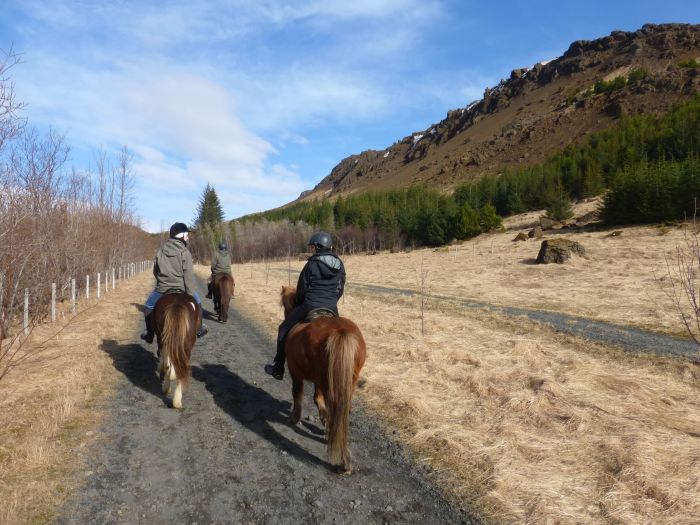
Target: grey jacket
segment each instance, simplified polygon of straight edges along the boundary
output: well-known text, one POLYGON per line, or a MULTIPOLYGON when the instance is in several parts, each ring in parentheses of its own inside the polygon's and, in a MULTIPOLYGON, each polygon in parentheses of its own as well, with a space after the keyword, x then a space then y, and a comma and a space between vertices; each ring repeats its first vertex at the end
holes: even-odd
POLYGON ((219 250, 212 255, 211 267, 211 271, 213 275, 220 273, 225 273, 232 274, 231 267, 231 260, 229 255, 227 251, 223 250, 219 250))
POLYGON ((178 239, 170 238, 166 242, 158 251, 155 260, 153 271, 157 281, 155 291, 160 293, 177 292, 185 292, 191 294, 195 292, 195 284, 192 257, 184 242, 178 239))

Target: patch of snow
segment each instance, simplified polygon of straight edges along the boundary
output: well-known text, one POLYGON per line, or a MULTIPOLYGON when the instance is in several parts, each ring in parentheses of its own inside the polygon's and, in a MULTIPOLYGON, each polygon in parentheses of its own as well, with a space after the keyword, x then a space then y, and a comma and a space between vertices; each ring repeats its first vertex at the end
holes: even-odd
POLYGON ((390 154, 390 151, 388 151, 384 154, 383 158, 387 158, 390 154))
POLYGON ((422 134, 418 134, 413 136, 413 143, 414 145, 423 138, 424 135, 422 134))
POLYGON ((547 60, 538 62, 540 65, 544 66, 556 59, 557 58, 555 58, 547 60))

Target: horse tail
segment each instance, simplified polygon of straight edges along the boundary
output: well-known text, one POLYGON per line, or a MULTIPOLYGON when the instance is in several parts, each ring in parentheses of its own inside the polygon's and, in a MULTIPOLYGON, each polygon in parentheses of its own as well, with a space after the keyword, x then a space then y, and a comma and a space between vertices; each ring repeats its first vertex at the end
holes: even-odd
POLYGON ((190 318, 189 305, 175 303, 166 307, 164 314, 164 324, 162 340, 163 346, 163 350, 169 358, 175 370, 176 376, 183 384, 187 384, 190 378, 191 368, 187 348, 187 341, 188 331, 195 328, 190 326, 190 318))
POLYGON ((326 428, 328 436, 328 456, 332 464, 349 465, 351 460, 350 452, 347 446, 350 408, 353 386, 353 377, 355 365, 355 359, 359 346, 358 336, 345 328, 330 335, 326 344, 326 349, 328 357, 328 387, 327 402, 328 416, 326 428))

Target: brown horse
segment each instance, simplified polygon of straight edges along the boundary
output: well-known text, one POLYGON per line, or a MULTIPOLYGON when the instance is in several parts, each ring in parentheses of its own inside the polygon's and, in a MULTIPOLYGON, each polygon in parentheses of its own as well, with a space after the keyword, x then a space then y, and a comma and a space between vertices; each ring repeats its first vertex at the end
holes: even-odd
POLYGON ((235 283, 232 275, 225 273, 217 273, 213 278, 211 284, 214 306, 220 323, 226 323, 228 319, 228 313, 230 301, 234 293, 235 283))
POLYGON ((182 408, 182 391, 189 381, 191 374, 190 360, 192 349, 195 343, 197 328, 201 319, 201 309, 192 296, 185 293, 173 293, 164 295, 157 301, 153 314, 153 319, 160 357, 158 371, 163 382, 162 389, 166 396, 172 395, 172 408, 182 408), (174 392, 171 384, 176 381, 174 392))
MULTIPOLYGON (((285 345, 288 368, 293 381, 293 411, 289 421, 294 425, 299 422, 301 415, 304 379, 315 384, 314 400, 319 412, 320 419, 325 426, 327 437, 327 452, 331 464, 336 465, 340 473, 351 474, 351 456, 348 446, 348 434, 351 399, 358 382, 360 373, 366 358, 366 347, 364 339, 359 329, 351 320, 341 317, 319 317, 309 322, 298 323, 288 334, 285 345)), ((294 307, 296 288, 283 286, 281 295, 286 317, 294 307)))

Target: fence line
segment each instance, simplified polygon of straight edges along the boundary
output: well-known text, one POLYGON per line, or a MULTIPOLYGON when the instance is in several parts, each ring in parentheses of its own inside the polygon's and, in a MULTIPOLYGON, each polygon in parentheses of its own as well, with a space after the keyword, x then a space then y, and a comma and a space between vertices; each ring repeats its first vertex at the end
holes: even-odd
MULTIPOLYGON (((152 261, 139 261, 126 264, 118 268, 119 281, 126 280, 134 277, 139 273, 146 271, 152 267, 152 261)), ((29 309, 30 303, 30 291, 28 287, 24 289, 23 321, 22 326, 25 336, 30 333, 30 313, 29 309)), ((104 292, 108 294, 109 284, 109 278, 110 268, 103 273, 99 271, 96 275, 97 281, 96 295, 98 300, 101 296, 102 286, 102 275, 104 275, 104 292)), ((51 322, 55 322, 57 317, 56 307, 57 295, 57 290, 56 283, 51 283, 51 298, 50 302, 51 322)), ((77 298, 76 279, 71 277, 70 285, 71 314, 77 313, 77 298)), ((90 298, 90 275, 85 275, 85 298, 88 302, 90 298)), ((114 291, 116 287, 116 282, 117 268, 111 267, 112 285, 114 291)))

